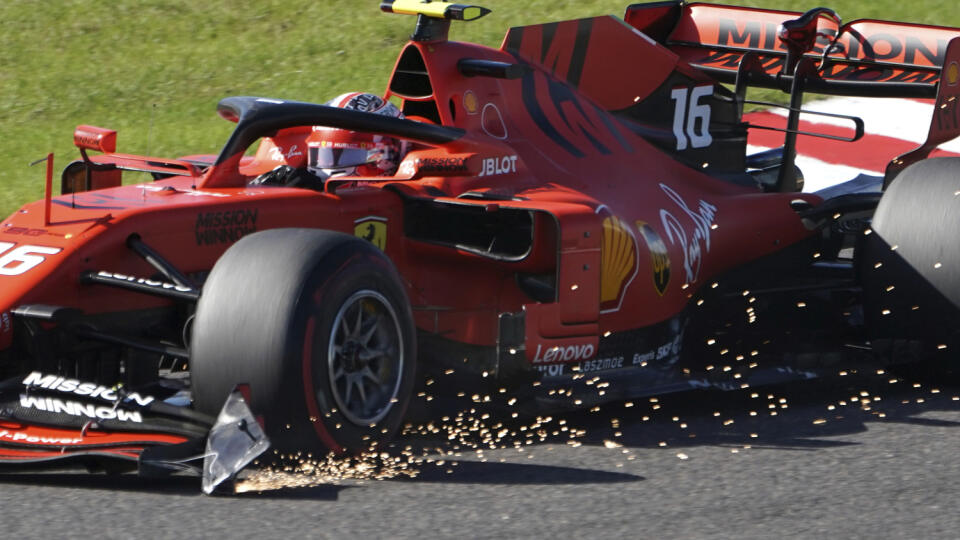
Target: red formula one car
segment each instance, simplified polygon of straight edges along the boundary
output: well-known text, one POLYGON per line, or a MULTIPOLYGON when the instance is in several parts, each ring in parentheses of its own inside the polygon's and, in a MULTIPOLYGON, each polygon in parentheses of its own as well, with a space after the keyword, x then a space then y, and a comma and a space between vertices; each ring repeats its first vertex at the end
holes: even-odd
POLYGON ((0 390, 0 461, 14 463, 54 460, 129 460, 146 473, 202 467, 208 491, 272 444, 282 448, 319 445, 335 452, 363 449, 396 433, 419 380, 431 373, 448 373, 446 391, 486 385, 509 389, 529 410, 593 405, 597 402, 699 387, 735 388, 807 376, 844 359, 874 360, 942 350, 955 345, 960 299, 960 251, 952 237, 960 166, 955 158, 925 159, 936 146, 960 134, 960 30, 862 19, 846 23, 824 7, 803 14, 671 1, 628 6, 624 19, 607 16, 509 29, 499 50, 447 40, 451 20, 475 20, 489 10, 460 4, 396 0, 381 2, 383 11, 418 15, 415 33, 399 55, 384 97, 399 105, 404 117, 269 98, 231 97, 220 101, 218 113, 238 125, 219 154, 167 159, 118 154, 112 130, 80 125, 74 136, 82 157, 63 170, 60 196, 49 194, 0 223, 0 369, 7 381, 0 390), (833 188, 828 196, 801 192, 802 175, 795 165, 797 136, 857 139, 864 133, 861 118, 831 116, 850 125, 847 136, 797 131, 805 92, 936 99, 927 144, 890 162, 886 178, 833 188), (313 144, 323 129, 405 141, 403 160, 386 176, 303 176, 313 152, 335 154, 345 148, 313 144), (747 87, 781 88, 790 99, 783 148, 747 156, 746 130, 742 115, 747 87), (155 181, 123 186, 127 171, 149 172, 155 181))

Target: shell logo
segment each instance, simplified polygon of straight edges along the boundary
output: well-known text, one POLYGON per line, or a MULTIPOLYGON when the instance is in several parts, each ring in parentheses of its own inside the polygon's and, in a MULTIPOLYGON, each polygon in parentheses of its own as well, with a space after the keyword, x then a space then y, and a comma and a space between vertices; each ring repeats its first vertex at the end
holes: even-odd
POLYGON ((616 309, 620 306, 618 301, 634 276, 637 264, 637 254, 636 239, 628 229, 629 225, 619 218, 612 216, 604 219, 603 224, 603 235, 601 247, 601 309, 611 308, 616 309))
POLYGON ((464 94, 463 99, 463 105, 468 114, 472 115, 477 113, 479 109, 479 102, 478 98, 475 93, 471 90, 467 90, 464 94))
POLYGON ((946 71, 946 79, 949 86, 956 86, 960 77, 960 65, 956 62, 952 62, 948 67, 946 71))

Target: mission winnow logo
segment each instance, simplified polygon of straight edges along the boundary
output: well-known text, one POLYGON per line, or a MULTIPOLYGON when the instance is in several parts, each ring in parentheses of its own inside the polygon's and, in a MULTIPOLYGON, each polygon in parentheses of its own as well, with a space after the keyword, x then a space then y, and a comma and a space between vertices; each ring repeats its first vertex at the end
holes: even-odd
POLYGON ((35 395, 20 394, 20 407, 58 414, 67 414, 72 416, 89 418, 95 420, 115 420, 126 422, 143 423, 141 412, 122 409, 115 404, 122 403, 144 407, 155 401, 154 397, 132 392, 121 395, 116 389, 97 384, 54 375, 48 375, 38 372, 32 372, 21 383, 28 388, 40 388, 65 394, 97 399, 110 403, 110 405, 102 405, 35 395))

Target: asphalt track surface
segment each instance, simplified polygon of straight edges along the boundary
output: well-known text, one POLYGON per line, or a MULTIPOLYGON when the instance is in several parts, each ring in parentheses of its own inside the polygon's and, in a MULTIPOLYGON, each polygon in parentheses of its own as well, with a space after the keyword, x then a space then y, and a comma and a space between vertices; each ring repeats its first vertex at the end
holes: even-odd
MULTIPOLYGON (((559 415, 547 423, 547 441, 483 452, 466 452, 454 457, 432 454, 436 462, 421 465, 418 477, 376 481, 347 480, 297 488, 286 487, 228 496, 201 496, 197 478, 177 477, 154 480, 128 475, 111 476, 72 471, 53 473, 0 473, 3 538, 197 538, 201 537, 264 538, 554 537, 565 538, 817 538, 956 538, 960 529, 957 494, 960 483, 960 377, 942 371, 908 367, 881 373, 868 370, 811 381, 732 393, 698 392, 607 405, 600 410, 559 415), (584 430, 572 440, 568 429, 584 430)), ((453 451, 442 436, 406 436, 402 444, 453 451)))

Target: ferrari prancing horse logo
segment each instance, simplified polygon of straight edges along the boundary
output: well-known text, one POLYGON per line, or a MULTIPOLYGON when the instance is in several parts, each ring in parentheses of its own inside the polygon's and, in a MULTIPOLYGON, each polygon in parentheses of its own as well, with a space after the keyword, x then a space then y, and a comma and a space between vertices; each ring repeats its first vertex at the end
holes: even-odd
POLYGON ((370 242, 376 246, 381 250, 385 250, 387 235, 387 218, 376 216, 368 216, 355 221, 354 235, 358 237, 362 238, 370 242))

